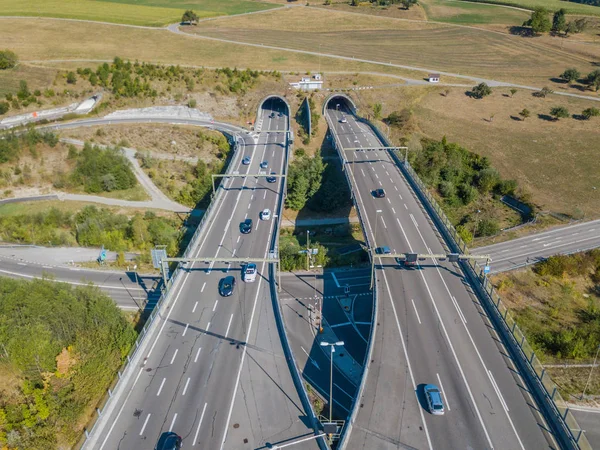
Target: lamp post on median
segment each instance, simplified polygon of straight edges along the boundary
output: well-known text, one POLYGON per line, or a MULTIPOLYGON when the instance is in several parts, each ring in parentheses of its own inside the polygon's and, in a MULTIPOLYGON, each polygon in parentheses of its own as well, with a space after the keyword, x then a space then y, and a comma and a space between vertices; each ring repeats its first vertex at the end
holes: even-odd
MULTIPOLYGON (((372 290, 374 285, 374 281, 375 261, 375 253, 373 253, 373 249, 371 249, 371 280, 370 289, 372 290)), ((381 210, 376 210, 376 222, 374 234, 374 238, 373 247, 376 251, 377 248, 376 239, 378 224, 378 220, 379 214, 383 211, 381 210)))
POLYGON ((330 393, 329 416, 329 422, 332 423, 332 410, 333 404, 332 391, 333 381, 332 383, 333 369, 333 355, 335 351, 335 346, 344 346, 344 341, 340 341, 333 343, 323 341, 319 344, 322 346, 329 346, 331 350, 330 353, 331 360, 330 367, 330 393))
POLYGON ((598 356, 600 352, 600 345, 598 345, 597 351, 595 356, 594 361, 590 370, 590 373, 587 381, 583 391, 581 399, 583 399, 585 395, 585 391, 586 391, 589 384, 592 376, 593 370, 596 364, 598 356))

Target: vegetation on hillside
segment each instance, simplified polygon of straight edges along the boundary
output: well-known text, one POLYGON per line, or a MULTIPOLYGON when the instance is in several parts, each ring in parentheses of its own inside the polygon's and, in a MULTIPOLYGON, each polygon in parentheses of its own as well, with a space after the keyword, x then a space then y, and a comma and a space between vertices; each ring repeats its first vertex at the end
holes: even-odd
MULTIPOLYGON (((81 152, 75 156, 76 164, 75 168, 70 177, 72 182, 76 186, 82 186, 86 193, 90 193, 111 192, 111 191, 128 189, 133 187, 138 183, 134 173, 130 162, 118 147, 103 148, 86 142, 81 152)), ((62 187, 58 186, 56 181, 54 187, 62 187)))
POLYGON ((7 49, 0 51, 0 70, 4 70, 14 68, 18 62, 18 58, 16 54, 7 49))
POLYGON ((168 254, 172 256, 177 256, 181 235, 177 221, 157 216, 148 210, 144 215, 136 214, 131 217, 113 213, 108 209, 91 205, 83 207, 78 213, 65 212, 56 208, 32 214, 21 214, 0 216, 0 241, 28 244, 37 244, 63 246, 79 245, 84 246, 99 247, 103 245, 108 249, 115 251, 142 251, 142 259, 148 259, 148 250, 156 245, 166 245, 168 254))
POLYGON ((77 440, 88 415, 107 389, 135 340, 136 333, 112 300, 97 287, 87 286, 73 286, 44 279, 28 281, 0 278, 0 373, 3 383, 0 387, 0 447, 14 449, 46 450, 56 448, 70 448, 77 440))
MULTIPOLYGON (((420 152, 409 154, 409 159, 414 169, 425 183, 436 191, 442 199, 441 204, 463 238, 468 243, 472 238, 472 232, 465 226, 468 220, 473 221, 471 209, 466 210, 462 207, 476 204, 482 200, 505 195, 518 197, 517 182, 513 180, 503 180, 497 170, 492 167, 488 158, 475 154, 455 143, 448 143, 444 137, 441 141, 426 139, 422 140, 423 148, 420 152)), ((493 218, 484 216, 475 218, 475 237, 495 235, 500 231, 499 225, 493 218)))
POLYGON ((535 265, 533 269, 502 275, 495 277, 495 284, 516 315, 516 320, 531 344, 542 360, 557 359, 589 359, 593 358, 600 343, 600 250, 596 249, 585 253, 553 256, 535 265))

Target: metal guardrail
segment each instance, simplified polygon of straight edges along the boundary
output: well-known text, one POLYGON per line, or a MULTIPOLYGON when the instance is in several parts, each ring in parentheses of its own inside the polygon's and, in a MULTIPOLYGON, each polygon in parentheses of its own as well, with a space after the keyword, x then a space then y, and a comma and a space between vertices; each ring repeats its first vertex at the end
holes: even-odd
MULTIPOLYGON (((124 364, 117 373, 117 377, 110 386, 104 396, 96 406, 96 413, 88 422, 84 429, 84 433, 78 442, 73 448, 77 450, 83 448, 89 438, 94 432, 99 419, 109 402, 111 401, 114 391, 118 388, 124 373, 128 370, 132 370, 132 362, 136 356, 141 343, 148 334, 148 331, 154 323, 156 316, 160 314, 164 306, 170 303, 174 285, 178 284, 184 272, 182 264, 178 264, 161 295, 125 360, 124 364)), ((200 236, 204 233, 205 225, 215 208, 215 205, 219 204, 223 196, 224 190, 220 184, 217 193, 209 205, 202 218, 183 255, 184 258, 189 256, 196 248, 200 236)), ((239 137, 226 132, 222 133, 228 135, 233 142, 233 154, 228 167, 226 173, 232 171, 242 152, 239 152, 239 137)))
MULTIPOLYGON (((363 394, 372 356, 373 349, 377 324, 378 304, 377 288, 378 289, 377 278, 374 279, 373 299, 374 305, 372 315, 372 326, 368 342, 367 353, 361 381, 350 411, 350 415, 347 419, 339 441, 337 446, 338 450, 343 450, 347 444, 347 440, 350 435, 358 410, 359 401, 363 394)), ((375 243, 371 243, 366 229, 366 223, 363 219, 361 210, 356 199, 351 178, 347 169, 347 163, 341 142, 338 136, 333 132, 334 128, 329 117, 325 112, 325 117, 328 124, 330 133, 333 138, 333 144, 337 151, 342 164, 342 169, 351 190, 351 195, 353 203, 357 213, 365 241, 369 248, 374 248, 375 243)), ((372 252, 368 252, 371 260, 373 257, 372 252)))
MULTIPOLYGON (((290 345, 286 332, 278 294, 275 272, 275 264, 271 263, 269 266, 270 289, 275 319, 287 363, 291 373, 293 381, 305 410, 311 413, 310 421, 316 435, 321 433, 318 420, 309 398, 308 393, 302 379, 299 368, 290 345)), ((277 208, 277 220, 275 224, 270 247, 271 252, 279 253, 279 229, 281 225, 284 200, 287 190, 287 176, 284 176, 281 190, 281 194, 277 208)), ((283 172, 283 175, 287 175, 289 157, 289 153, 292 145, 287 134, 286 138, 287 142, 283 172)), ((329 447, 323 436, 315 439, 321 450, 329 450, 329 447)), ((290 106, 286 101, 288 108, 288 112, 292 112, 290 106)))
MULTIPOLYGON (((469 260, 459 262, 467 277, 475 289, 495 328, 502 337, 504 343, 527 385, 531 394, 535 397, 544 417, 551 425, 554 436, 562 448, 588 450, 592 448, 565 401, 559 392, 558 387, 550 378, 509 311, 505 306, 481 267, 476 261, 469 260)), ((468 253, 467 245, 458 234, 435 199, 429 192, 412 167, 395 152, 390 153, 401 172, 412 187, 445 238, 446 242, 455 252, 468 253)), ((384 144, 389 145, 387 139, 379 129, 369 121, 362 119, 360 120, 371 127, 384 144)))

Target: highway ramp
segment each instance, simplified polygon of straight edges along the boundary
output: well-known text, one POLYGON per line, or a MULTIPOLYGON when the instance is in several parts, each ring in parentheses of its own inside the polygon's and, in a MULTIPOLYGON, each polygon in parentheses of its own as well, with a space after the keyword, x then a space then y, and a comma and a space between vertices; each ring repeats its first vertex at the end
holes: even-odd
MULTIPOLYGON (((347 449, 447 448, 500 449, 541 449, 551 447, 543 418, 537 414, 535 406, 516 370, 459 268, 452 264, 426 262, 413 269, 400 268, 393 259, 377 258, 378 312, 373 353, 363 396, 359 400, 359 408, 347 449), (441 387, 446 406, 445 416, 433 416, 426 410, 422 387, 430 382, 441 387)), ((383 146, 369 126, 355 117, 343 97, 337 96, 328 102, 326 115, 338 146, 365 150, 342 150, 360 212, 372 242, 379 246, 388 246, 393 253, 446 253, 446 249, 424 210, 385 150, 367 150, 383 146), (385 190, 386 198, 374 198, 372 191, 381 188, 385 190)))
MULTIPOLYGON (((105 420, 93 449, 146 450, 154 446, 162 432, 172 430, 183 437, 183 449, 252 449, 312 434, 312 429, 295 387, 280 342, 269 288, 267 264, 258 263, 259 275, 255 283, 243 283, 240 278, 240 267, 236 264, 191 262, 169 308, 164 310, 156 335, 150 334, 142 365, 127 382, 125 391, 105 420), (233 296, 224 298, 218 295, 218 281, 227 274, 237 277, 237 286, 233 296)), ((268 184, 264 178, 236 177, 224 180, 224 194, 205 225, 207 229, 193 255, 199 257, 245 257, 266 258, 274 227, 274 219, 261 221, 258 213, 266 207, 274 211, 281 194, 283 179, 268 184), (254 220, 252 233, 246 235, 240 234, 239 225, 246 217, 254 220)), ((233 171, 240 173, 258 173, 260 161, 269 160, 269 169, 281 174, 285 160, 287 127, 289 119, 287 108, 281 100, 267 100, 260 112, 267 130, 282 130, 281 133, 260 133, 257 144, 247 135, 233 171), (241 165, 242 156, 252 157, 249 165, 241 165)), ((298 448, 317 448, 316 441, 309 441, 298 448)))

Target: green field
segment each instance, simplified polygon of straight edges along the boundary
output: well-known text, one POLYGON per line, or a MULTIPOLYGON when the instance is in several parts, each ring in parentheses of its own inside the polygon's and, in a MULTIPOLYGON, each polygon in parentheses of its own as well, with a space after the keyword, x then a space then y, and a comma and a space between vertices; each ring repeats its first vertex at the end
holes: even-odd
MULTIPOLYGON (((537 7, 543 7, 549 10, 554 11, 563 8, 569 13, 573 14, 590 15, 600 15, 600 7, 559 0, 462 0, 467 1, 481 3, 488 3, 508 5, 532 10, 537 7)), ((455 0, 449 0, 449 4, 455 0)))
POLYGON ((424 0, 420 2, 427 15, 428 20, 442 22, 467 25, 487 24, 510 25, 520 25, 531 16, 528 12, 496 5, 442 0, 424 0))
POLYGON ((195 0, 170 2, 166 0, 107 0, 103 1, 91 0, 0 0, 0 16, 32 16, 77 19, 146 26, 162 26, 180 21, 184 10, 193 9, 201 19, 211 17, 263 10, 271 8, 275 5, 243 0, 195 0))

